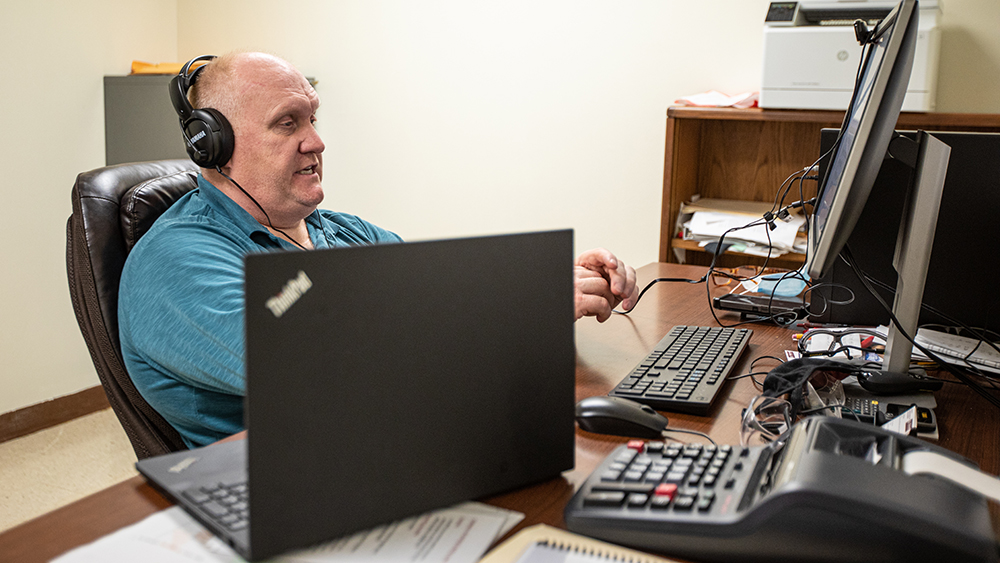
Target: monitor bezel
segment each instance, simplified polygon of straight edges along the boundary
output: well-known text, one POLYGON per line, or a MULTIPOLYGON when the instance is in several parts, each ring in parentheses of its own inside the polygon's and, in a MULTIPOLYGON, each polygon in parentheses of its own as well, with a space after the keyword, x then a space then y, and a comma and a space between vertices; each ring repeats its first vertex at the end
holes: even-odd
POLYGON ((898 119, 908 84, 914 57, 918 19, 917 0, 902 0, 871 33, 872 46, 865 60, 856 86, 858 90, 845 116, 839 140, 817 194, 815 205, 808 224, 808 255, 804 268, 812 279, 822 278, 836 260, 864 207, 879 171, 898 119), (838 177, 837 165, 842 162, 842 167, 838 177), (870 81, 870 91, 864 92, 870 81))

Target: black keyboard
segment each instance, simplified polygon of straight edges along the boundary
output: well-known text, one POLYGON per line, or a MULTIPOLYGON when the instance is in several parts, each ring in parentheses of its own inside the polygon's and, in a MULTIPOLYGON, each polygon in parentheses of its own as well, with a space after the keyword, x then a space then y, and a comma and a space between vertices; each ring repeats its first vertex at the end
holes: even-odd
POLYGON ((197 506, 200 512, 227 529, 234 531, 241 530, 247 527, 249 523, 248 514, 248 486, 246 482, 223 484, 191 488, 184 491, 183 495, 197 506))
POLYGON ((636 366, 608 395, 625 398, 649 405, 655 409, 690 413, 703 415, 707 414, 729 375, 748 344, 752 333, 749 329, 689 326, 679 325, 670 330, 647 357, 636 366))

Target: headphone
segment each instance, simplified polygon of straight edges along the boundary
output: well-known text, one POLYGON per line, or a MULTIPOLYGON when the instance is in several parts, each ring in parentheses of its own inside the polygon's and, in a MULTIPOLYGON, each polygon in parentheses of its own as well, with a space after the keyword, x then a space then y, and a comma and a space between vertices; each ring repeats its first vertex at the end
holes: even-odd
POLYGON ((179 117, 188 155, 199 167, 214 169, 231 182, 257 206, 265 217, 269 227, 281 233, 294 245, 306 251, 306 248, 285 232, 273 226, 267 213, 257 200, 220 168, 231 159, 235 143, 232 126, 222 113, 212 108, 194 109, 186 96, 207 64, 203 64, 191 71, 192 65, 200 61, 210 61, 216 59, 215 55, 202 55, 191 60, 184 65, 177 76, 172 79, 169 86, 170 100, 179 117))
POLYGON ((215 60, 215 55, 202 55, 191 60, 184 65, 177 76, 172 79, 169 86, 170 98, 173 106, 179 117, 188 155, 196 164, 203 168, 218 168, 226 164, 232 155, 235 142, 231 125, 222 113, 212 108, 195 109, 191 105, 187 96, 189 90, 207 65, 203 64, 191 71, 192 65, 197 62, 215 60))

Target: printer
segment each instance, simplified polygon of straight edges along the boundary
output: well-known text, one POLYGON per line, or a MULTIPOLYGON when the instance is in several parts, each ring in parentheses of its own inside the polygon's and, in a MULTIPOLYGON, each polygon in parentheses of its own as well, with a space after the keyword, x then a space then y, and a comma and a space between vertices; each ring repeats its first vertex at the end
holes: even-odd
MULTIPOLYGON (((771 2, 766 16, 763 34, 763 62, 759 106, 767 108, 846 110, 850 101, 861 56, 861 47, 856 38, 853 26, 854 20, 862 20, 872 27, 897 5, 899 1, 867 0, 803 0, 796 2, 771 2)), ((918 34, 915 56, 909 83, 902 107, 903 111, 923 112, 934 111, 937 74, 939 56, 941 5, 940 0, 920 0, 918 34)))

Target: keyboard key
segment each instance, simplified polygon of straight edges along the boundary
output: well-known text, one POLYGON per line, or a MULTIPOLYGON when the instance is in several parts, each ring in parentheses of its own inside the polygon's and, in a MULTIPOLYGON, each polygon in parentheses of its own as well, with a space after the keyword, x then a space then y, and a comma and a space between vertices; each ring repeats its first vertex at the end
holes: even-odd
POLYGON ((229 513, 228 509, 224 506, 214 501, 210 501, 200 505, 200 508, 214 518, 220 518, 229 513))
POLYGON ((187 489, 182 494, 196 504, 200 504, 209 501, 212 497, 208 494, 200 490, 196 489, 187 489))
POLYGON ((249 520, 243 519, 233 523, 233 524, 227 527, 231 530, 238 531, 244 529, 249 525, 249 520))

